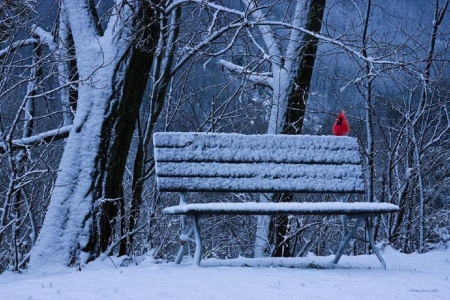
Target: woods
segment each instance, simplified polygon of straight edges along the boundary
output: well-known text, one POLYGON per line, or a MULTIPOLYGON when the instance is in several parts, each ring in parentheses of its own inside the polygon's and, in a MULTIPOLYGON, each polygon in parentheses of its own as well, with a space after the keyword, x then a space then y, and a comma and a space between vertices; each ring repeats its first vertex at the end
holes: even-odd
MULTIPOLYGON (((80 267, 100 257, 112 255, 134 257, 145 254, 161 260, 173 260, 179 245, 172 242, 180 231, 179 218, 162 215, 162 207, 177 201, 177 196, 155 190, 152 133, 162 131, 220 132, 254 134, 301 134, 328 135, 339 112, 344 111, 350 124, 350 135, 358 138, 364 157, 365 197, 350 196, 345 200, 390 203, 400 206, 400 213, 374 219, 375 238, 380 245, 389 245, 406 253, 423 252, 446 245, 450 238, 450 175, 450 134, 449 1, 396 1, 393 6, 377 0, 340 1, 308 0, 248 1, 155 0, 111 1, 80 0, 42 1, 21 0, 0 2, 0 271, 51 264, 80 267)), ((280 221, 262 216, 242 216, 225 219, 217 216, 202 225, 209 230, 204 257, 302 256, 310 252, 320 255, 329 254, 339 241, 340 219, 331 217, 293 216, 280 221)), ((257 201, 323 201, 316 195, 223 194, 200 193, 192 196, 206 201, 219 198, 224 202, 239 202, 249 197, 257 201)), ((353 242, 351 254, 369 253, 364 243, 353 242)), ((340 201, 330 195, 327 200, 340 201)))

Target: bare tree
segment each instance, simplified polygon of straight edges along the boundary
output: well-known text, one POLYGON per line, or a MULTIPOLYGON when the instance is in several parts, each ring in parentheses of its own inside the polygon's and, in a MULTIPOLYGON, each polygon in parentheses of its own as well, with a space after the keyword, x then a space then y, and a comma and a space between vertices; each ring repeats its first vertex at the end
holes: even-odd
POLYGON ((331 79, 335 82, 342 82, 342 78, 346 78, 334 96, 343 98, 347 97, 346 107, 353 110, 360 105, 364 113, 361 124, 356 119, 352 128, 361 140, 366 157, 366 169, 367 197, 370 201, 391 202, 400 205, 400 212, 386 219, 379 219, 376 223, 377 232, 389 242, 407 252, 418 250, 426 244, 424 214, 427 210, 431 213, 427 198, 431 196, 427 185, 432 184, 431 173, 423 174, 432 170, 427 166, 438 166, 442 160, 438 149, 447 145, 448 116, 445 98, 445 77, 443 73, 448 67, 444 58, 448 48, 448 40, 443 38, 445 30, 442 24, 449 2, 435 2, 433 22, 428 15, 415 21, 417 27, 405 28, 403 14, 396 20, 394 15, 389 17, 395 20, 389 33, 382 34, 373 30, 372 24, 379 15, 389 16, 388 9, 370 1, 363 4, 352 3, 355 20, 349 23, 355 26, 335 30, 342 40, 347 40, 344 47, 334 44, 341 49, 348 47, 356 48, 361 47, 360 56, 349 50, 346 57, 340 56, 346 66, 345 71, 331 79), (436 153, 435 160, 428 155, 431 152, 436 153), (359 97, 351 96, 356 91, 359 97), (353 78, 346 74, 357 74, 353 78), (354 39, 356 35, 360 41, 354 39))
POLYGON ((91 0, 63 1, 64 9, 61 13, 66 13, 73 39, 75 48, 78 75, 81 82, 78 89, 77 110, 72 129, 67 140, 60 166, 61 171, 58 175, 44 222, 38 240, 31 254, 31 263, 37 265, 49 263, 68 265, 79 265, 94 259, 107 250, 112 241, 119 208, 123 205, 123 196, 122 179, 131 139, 154 54, 159 33, 159 24, 155 3, 139 1, 117 1, 112 10, 105 31, 100 25, 96 9, 91 0))
MULTIPOLYGON (((261 61, 256 65, 262 65, 267 61, 270 71, 261 73, 251 69, 251 66, 241 66, 224 60, 220 63, 233 73, 247 76, 252 83, 268 87, 272 90, 272 97, 269 122, 267 133, 272 134, 300 134, 302 129, 318 42, 317 36, 311 35, 306 32, 299 31, 298 28, 304 28, 304 31, 319 33, 321 28, 321 24, 325 5, 325 1, 295 1, 291 19, 286 22, 292 28, 282 36, 277 35, 271 25, 258 25, 258 32, 248 30, 252 40, 260 51, 261 61), (261 45, 256 37, 257 33, 262 35, 263 45, 261 45), (284 41, 286 35, 288 40, 284 41)), ((273 220, 268 216, 259 216, 258 221, 258 228, 256 236, 255 256, 259 257, 272 254, 276 256, 290 256, 289 245, 289 238, 287 238, 287 218, 278 218, 273 220), (274 241, 274 246, 269 242, 272 237, 274 241)), ((255 2, 243 1, 253 19, 258 23, 266 20, 266 11, 255 2)), ((292 201, 292 194, 285 195, 274 194, 269 201, 292 201)), ((267 196, 261 195, 261 201, 267 201, 267 196)))
POLYGON ((40 158, 45 157, 45 150, 40 153, 36 153, 26 146, 18 146, 24 141, 32 139, 37 121, 36 110, 36 100, 42 92, 46 81, 43 75, 43 46, 38 36, 32 33, 22 34, 31 21, 33 8, 32 1, 6 1, 1 4, 0 26, 2 31, 0 44, 5 47, 0 51, 0 67, 2 71, 0 78, 0 152, 1 156, 0 161, 7 162, 5 168, 2 172, 2 177, 6 179, 4 193, 1 198, 0 237, 1 271, 9 265, 11 269, 18 270, 27 259, 27 253, 35 243, 38 231, 37 219, 40 219, 35 213, 34 197, 39 195, 39 184, 34 183, 39 180, 48 180, 49 166, 44 167, 40 158), (22 71, 18 71, 16 66, 26 63, 22 71), (22 101, 13 101, 22 95, 22 101), (17 113, 8 114, 17 108, 17 113), (25 93, 21 95, 21 88, 25 89, 25 93), (14 107, 10 111, 8 107, 14 107))

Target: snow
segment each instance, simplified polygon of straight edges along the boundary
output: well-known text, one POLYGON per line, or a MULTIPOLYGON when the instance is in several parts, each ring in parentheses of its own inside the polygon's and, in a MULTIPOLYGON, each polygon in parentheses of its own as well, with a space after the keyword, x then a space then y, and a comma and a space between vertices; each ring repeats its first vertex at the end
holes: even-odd
POLYGON ((55 43, 54 38, 50 32, 46 31, 40 27, 38 26, 32 30, 34 34, 38 35, 41 43, 46 44, 49 48, 50 51, 54 51, 56 49, 57 45, 57 43, 55 43))
POLYGON ((247 79, 253 83, 264 86, 269 87, 273 87, 273 81, 272 74, 268 72, 262 73, 255 73, 246 69, 246 68, 240 66, 228 61, 221 59, 217 62, 220 64, 233 74, 239 75, 243 75, 245 74, 247 79))
POLYGON ((89 264, 80 272, 72 268, 53 267, 49 269, 30 269, 25 275, 8 272, 0 275, 1 299, 59 299, 63 300, 80 299, 112 300, 117 299, 161 299, 168 300, 191 299, 205 300, 254 299, 316 299, 376 300, 383 299, 447 299, 450 292, 450 250, 438 250, 424 254, 403 254, 387 247, 383 253, 388 269, 382 270, 375 255, 343 256, 339 264, 334 266, 330 264, 332 257, 319 257, 312 255, 302 258, 276 258, 254 259, 241 258, 225 260, 208 259, 202 261, 203 267, 195 267, 191 259, 180 265, 172 263, 157 263, 148 256, 139 258, 127 267, 120 266, 121 259, 115 258, 98 260, 89 264))
POLYGON ((154 137, 156 168, 158 186, 161 191, 233 191, 274 192, 278 191, 305 192, 361 192, 365 190, 362 178, 361 160, 356 138, 346 137, 301 135, 252 135, 217 133, 155 133, 154 137))
MULTIPOLYGON (((48 131, 29 137, 21 138, 12 140, 12 142, 13 146, 17 146, 17 147, 33 145, 41 143, 43 143, 57 136, 67 136, 71 130, 71 126, 63 126, 63 127, 48 131)), ((0 142, 0 152, 4 149, 6 149, 4 142, 0 142)))
POLYGON ((190 133, 168 132, 154 134, 155 155, 158 160, 174 159, 174 155, 178 161, 199 159, 211 161, 219 159, 224 160, 254 162, 272 160, 279 162, 287 162, 298 161, 324 163, 360 163, 360 157, 357 152, 358 146, 356 138, 347 137, 301 135, 273 135, 269 134, 261 135, 228 134, 224 133, 190 133))
POLYGON ((173 178, 167 177, 158 177, 157 181, 160 191, 176 191, 180 192, 187 191, 224 192, 282 192, 318 192, 329 193, 352 192, 360 192, 364 190, 363 182, 358 178, 316 178, 310 177, 303 177, 292 178, 282 177, 277 179, 269 178, 261 178, 257 177, 251 178, 201 178, 177 177, 173 178))
POLYGON ((313 214, 317 215, 324 214, 334 214, 338 215, 343 214, 351 215, 384 213, 389 212, 396 212, 400 208, 396 205, 385 203, 379 203, 357 202, 353 203, 331 202, 318 202, 280 203, 263 203, 247 202, 245 203, 212 203, 190 204, 179 205, 165 208, 164 211, 165 214, 186 214, 190 212, 201 213, 205 213, 214 212, 218 214, 223 213, 246 214, 246 213, 257 214, 273 213, 288 214, 313 214))
MULTIPOLYGON (((84 0, 64 1, 74 40, 77 59, 77 68, 80 79, 78 92, 77 111, 61 160, 58 174, 46 216, 36 244, 30 253, 30 265, 35 266, 50 264, 68 265, 71 260, 86 260, 89 256, 89 241, 93 226, 93 217, 92 212, 100 199, 98 195, 93 195, 93 185, 102 180, 99 176, 99 160, 97 154, 100 146, 104 120, 115 106, 116 97, 111 96, 120 92, 120 84, 123 78, 123 71, 130 60, 122 60, 131 40, 130 33, 125 24, 117 18, 119 14, 112 13, 109 20, 109 24, 102 37, 98 31, 89 8, 84 0)), ((120 17, 127 21, 132 11, 128 4, 121 8, 120 17)), ((110 133, 113 138, 115 133, 110 133)))
POLYGON ((251 163, 234 164, 214 163, 189 163, 184 162, 180 163, 168 163, 162 164, 159 168, 159 176, 175 174, 185 176, 189 176, 194 177, 198 176, 215 177, 231 177, 231 176, 248 178, 253 177, 266 178, 265 174, 269 174, 276 178, 284 177, 285 178, 293 177, 308 178, 322 178, 327 179, 348 177, 352 179, 354 173, 360 174, 361 168, 356 165, 321 165, 299 164, 285 164, 267 163, 263 164, 251 163), (347 171, 350 171, 348 175, 347 171))

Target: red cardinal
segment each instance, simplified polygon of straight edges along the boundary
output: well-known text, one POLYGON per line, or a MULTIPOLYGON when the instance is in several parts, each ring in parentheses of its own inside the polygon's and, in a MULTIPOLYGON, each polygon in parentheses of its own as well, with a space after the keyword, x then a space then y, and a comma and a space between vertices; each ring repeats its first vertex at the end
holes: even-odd
POLYGON ((332 131, 333 135, 338 136, 344 136, 348 135, 350 128, 346 117, 343 111, 341 111, 336 120, 332 128, 332 131))

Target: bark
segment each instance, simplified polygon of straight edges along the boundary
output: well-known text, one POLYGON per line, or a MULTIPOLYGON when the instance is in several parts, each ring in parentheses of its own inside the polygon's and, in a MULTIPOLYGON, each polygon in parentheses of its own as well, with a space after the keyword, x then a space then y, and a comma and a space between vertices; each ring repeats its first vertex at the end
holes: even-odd
MULTIPOLYGON (((288 216, 274 216, 272 222, 272 226, 273 234, 275 241, 274 246, 275 244, 274 250, 271 256, 278 257, 290 257, 293 253, 289 250, 291 249, 290 244, 291 246, 289 234, 289 220, 288 216)), ((286 194, 282 194, 276 193, 278 194, 274 194, 273 202, 293 202, 293 193, 286 194)))
MULTIPOLYGON (((112 199, 112 201, 105 201, 102 206, 102 211, 100 219, 100 249, 103 253, 112 241, 113 237, 113 232, 119 207, 124 207, 123 198, 123 188, 122 184, 125 167, 130 145, 143 96, 149 74, 149 67, 152 63, 154 46, 151 43, 156 39, 157 29, 149 27, 149 29, 146 49, 137 49, 131 56, 127 71, 125 77, 125 83, 118 82, 118 86, 123 85, 123 93, 121 101, 116 103, 116 107, 112 107, 112 112, 104 122, 102 130, 102 144, 100 150, 98 164, 100 165, 97 169, 105 173, 104 186, 97 186, 96 198, 101 198, 104 192, 104 199, 112 199)), ((120 247, 119 255, 125 254, 125 245, 123 242, 120 247)), ((112 97, 115 97, 116 91, 114 91, 112 97)))
MULTIPOLYGON (((137 148, 133 171, 132 193, 132 197, 131 201, 128 232, 133 232, 137 226, 140 210, 143 200, 143 186, 146 179, 150 174, 153 167, 152 159, 147 156, 154 127, 159 117, 165 102, 167 89, 171 77, 171 73, 173 62, 175 55, 175 43, 178 37, 181 14, 181 7, 177 7, 172 12, 170 17, 161 17, 161 33, 158 45, 157 55, 154 59, 153 77, 154 79, 150 101, 151 101, 151 108, 143 130, 138 127, 139 140, 137 148)), ((132 250, 134 238, 134 234, 130 234, 128 238, 128 253, 132 250)))
MULTIPOLYGON (((295 75, 294 80, 290 86, 287 98, 287 107, 282 134, 301 134, 307 102, 318 44, 318 38, 308 35, 304 35, 301 50, 297 57, 296 66, 297 71, 295 75)), ((283 257, 290 256, 290 242, 288 236, 289 220, 287 216, 273 217, 273 231, 272 236, 274 236, 275 242, 275 250, 272 256, 279 257, 283 257)), ((312 0, 309 7, 305 29, 315 32, 320 32, 326 0, 312 0)), ((272 202, 292 202, 293 198, 293 194, 273 194, 272 202)))
MULTIPOLYGON (((288 94, 288 98, 287 109, 282 134, 300 134, 303 126, 304 119, 307 102, 314 66, 318 44, 318 38, 308 35, 304 35, 302 43, 303 45, 298 54, 297 60, 295 63, 297 66, 294 80, 290 86, 288 94)), ((320 33, 322 22, 326 0, 312 0, 309 9, 305 29, 310 31, 320 33)))
MULTIPOLYGON (((112 104, 108 109, 110 111, 102 126, 101 142, 97 162, 95 177, 99 178, 98 184, 94 183, 93 189, 94 199, 103 199, 98 212, 98 228, 100 252, 106 251, 113 240, 119 210, 123 210, 124 206, 123 176, 131 142, 147 82, 155 48, 155 43, 158 39, 159 29, 155 13, 148 8, 140 10, 136 18, 144 20, 142 33, 146 38, 140 46, 130 51, 118 65, 116 71, 121 70, 123 62, 127 69, 125 73, 116 72, 112 82, 114 87, 111 97, 108 102, 112 104), (118 94, 120 95, 119 101, 114 101, 118 94)), ((92 235, 90 244, 85 251, 92 251, 96 248, 97 242, 94 235, 92 235)), ((126 255, 126 241, 122 240, 119 247, 119 255, 126 255)), ((120 236, 124 235, 124 219, 121 218, 120 236)))
MULTIPOLYGON (((366 168, 365 172, 366 184, 366 201, 373 202, 374 198, 374 162, 375 158, 373 136, 374 127, 373 122, 373 117, 374 113, 373 108, 373 83, 374 77, 370 75, 371 73, 371 67, 370 63, 366 61, 365 64, 365 73, 368 78, 366 87, 365 98, 365 123, 366 127, 367 143, 365 151, 366 153, 366 168)), ((369 0, 366 13, 363 33, 362 38, 363 47, 362 48, 362 55, 367 58, 369 57, 367 50, 367 39, 370 13, 371 11, 372 2, 369 0)))

